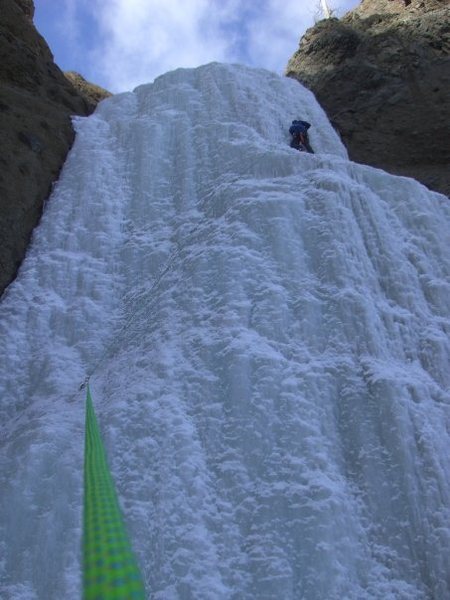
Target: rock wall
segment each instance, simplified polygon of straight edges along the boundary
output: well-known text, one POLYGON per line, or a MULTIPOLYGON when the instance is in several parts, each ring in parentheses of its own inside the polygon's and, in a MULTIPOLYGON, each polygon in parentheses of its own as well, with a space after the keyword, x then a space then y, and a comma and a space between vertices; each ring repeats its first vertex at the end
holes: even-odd
POLYGON ((33 26, 34 5, 32 0, 1 0, 0 21, 0 255, 0 295, 13 279, 25 254, 33 229, 39 220, 43 205, 60 170, 74 137, 70 115, 86 115, 94 111, 97 101, 109 93, 98 88, 96 98, 89 93, 89 83, 84 91, 73 84, 54 63, 52 55, 45 41, 33 26))
POLYGON ((413 177, 432 189, 450 195, 450 8, 447 0, 363 0, 359 6, 341 19, 323 20, 307 31, 301 40, 299 49, 289 61, 286 74, 306 84, 315 94, 343 139, 352 160, 382 168, 391 173, 413 177))

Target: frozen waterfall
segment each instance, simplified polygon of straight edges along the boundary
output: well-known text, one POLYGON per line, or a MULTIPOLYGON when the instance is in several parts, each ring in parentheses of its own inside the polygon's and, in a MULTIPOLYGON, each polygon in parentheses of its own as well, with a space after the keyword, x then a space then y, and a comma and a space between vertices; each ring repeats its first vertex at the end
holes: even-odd
POLYGON ((0 597, 6 600, 78 600, 81 588, 80 563, 84 405, 83 379, 90 374, 93 397, 124 513, 151 600, 442 600, 450 597, 450 208, 448 199, 411 180, 352 163, 313 95, 296 82, 266 71, 213 63, 198 69, 179 69, 133 91, 104 101, 92 117, 76 120, 77 138, 18 277, 0 303, 1 480, 0 597), (295 117, 310 121, 313 156, 290 150, 287 129, 295 117))

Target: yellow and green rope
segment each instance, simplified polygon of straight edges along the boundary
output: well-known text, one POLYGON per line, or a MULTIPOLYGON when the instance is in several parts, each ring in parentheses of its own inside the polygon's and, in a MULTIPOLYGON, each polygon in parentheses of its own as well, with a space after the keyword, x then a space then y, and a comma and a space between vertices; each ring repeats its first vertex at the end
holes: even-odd
POLYGON ((106 456, 92 402, 89 385, 87 389, 84 476, 84 525, 83 548, 83 600, 144 600, 145 596, 142 580, 125 528, 116 494, 113 480, 108 467, 106 456))

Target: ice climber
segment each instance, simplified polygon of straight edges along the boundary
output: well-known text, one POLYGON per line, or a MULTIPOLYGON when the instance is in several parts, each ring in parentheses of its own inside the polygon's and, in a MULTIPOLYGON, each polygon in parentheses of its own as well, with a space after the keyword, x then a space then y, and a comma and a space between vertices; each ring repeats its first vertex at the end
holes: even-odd
POLYGON ((312 126, 308 122, 300 120, 293 120, 288 132, 292 135, 290 146, 300 151, 305 151, 310 153, 314 153, 310 145, 307 131, 312 126))

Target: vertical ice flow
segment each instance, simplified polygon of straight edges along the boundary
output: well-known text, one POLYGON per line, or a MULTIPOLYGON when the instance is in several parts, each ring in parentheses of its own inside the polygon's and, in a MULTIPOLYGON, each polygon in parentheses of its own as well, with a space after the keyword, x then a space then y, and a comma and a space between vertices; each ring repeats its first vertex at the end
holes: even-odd
POLYGON ((213 63, 195 70, 177 70, 133 91, 104 101, 91 118, 76 120, 77 138, 19 275, 0 304, 1 480, 0 597, 15 600, 79 599, 84 391, 79 387, 88 373, 111 465, 151 600, 365 600, 435 600, 450 597, 449 365, 450 211, 447 199, 410 180, 352 163, 313 95, 297 83, 262 70, 213 63), (289 149, 287 129, 293 117, 311 121, 312 156, 289 149))

